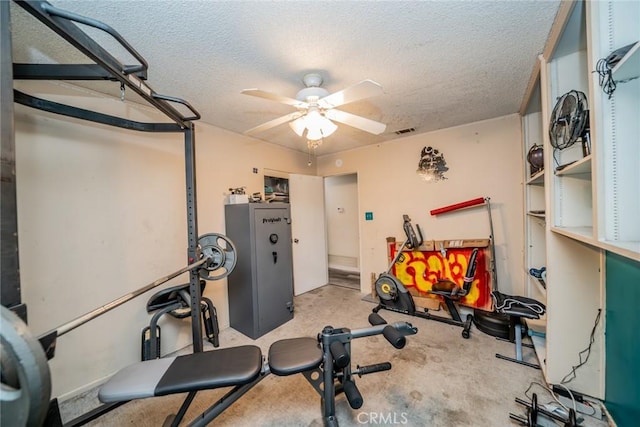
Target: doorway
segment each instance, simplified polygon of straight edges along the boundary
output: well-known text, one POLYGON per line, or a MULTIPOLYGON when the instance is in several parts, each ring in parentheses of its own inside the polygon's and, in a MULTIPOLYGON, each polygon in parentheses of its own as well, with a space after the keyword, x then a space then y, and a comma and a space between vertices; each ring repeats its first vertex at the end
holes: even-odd
POLYGON ((325 177, 324 182, 326 227, 327 231, 327 251, 329 284, 348 288, 360 291, 360 261, 359 257, 360 251, 358 201, 358 185, 357 174, 351 174, 325 177))

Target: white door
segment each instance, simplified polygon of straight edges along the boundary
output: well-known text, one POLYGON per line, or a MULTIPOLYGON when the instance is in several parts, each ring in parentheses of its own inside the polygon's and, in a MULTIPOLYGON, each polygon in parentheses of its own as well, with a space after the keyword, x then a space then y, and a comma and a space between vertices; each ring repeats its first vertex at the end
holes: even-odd
POLYGON ((298 295, 328 284, 328 272, 326 238, 324 198, 324 177, 292 174, 289 177, 289 192, 292 222, 294 294, 298 295))

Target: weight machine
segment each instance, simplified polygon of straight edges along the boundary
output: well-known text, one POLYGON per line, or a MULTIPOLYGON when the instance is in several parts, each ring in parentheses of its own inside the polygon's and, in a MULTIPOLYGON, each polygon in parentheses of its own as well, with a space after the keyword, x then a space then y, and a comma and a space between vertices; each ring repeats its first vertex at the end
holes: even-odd
POLYGON ((433 315, 426 310, 422 311, 417 310, 412 296, 400 280, 391 273, 392 268, 399 260, 405 248, 417 250, 423 242, 423 236, 418 224, 418 235, 414 230, 408 215, 403 215, 403 229, 406 235, 406 239, 398 250, 394 258, 391 262, 386 272, 380 274, 375 283, 376 294, 379 298, 379 303, 373 310, 374 314, 383 309, 390 310, 430 320, 434 320, 463 328, 462 337, 466 339, 470 338, 470 330, 472 322, 472 317, 469 313, 463 321, 456 305, 460 298, 468 294, 475 276, 477 248, 471 254, 467 271, 464 278, 464 283, 462 287, 448 280, 440 281, 433 285, 431 293, 442 297, 444 301, 451 318, 433 315))
MULTIPOLYGON (((187 231, 187 266, 44 334, 39 340, 48 358, 54 357, 57 338, 62 335, 130 300, 184 273, 189 273, 188 296, 191 309, 192 342, 195 354, 203 351, 201 323, 201 278, 211 272, 222 268, 230 271, 235 263, 235 252, 229 247, 208 247, 198 241, 195 154, 195 122, 201 115, 185 100, 157 93, 146 83, 148 63, 118 32, 105 23, 58 8, 45 1, 0 1, 0 42, 1 52, 0 79, 2 154, 2 304, 26 320, 27 306, 21 301, 19 275, 15 166, 14 102, 43 111, 114 127, 142 132, 181 133, 184 137, 187 231), (99 80, 115 82, 120 85, 121 93, 128 89, 169 118, 171 122, 154 123, 141 122, 88 110, 40 98, 14 89, 12 80, 71 80, 86 81, 99 80), (13 64, 12 51, 10 7, 19 6, 91 60, 92 64, 13 64), (133 58, 134 64, 124 64, 80 28, 79 23, 104 33, 114 40, 133 58)), ((13 394, 2 401, 2 417, 23 414, 29 424, 40 425, 47 415, 47 407, 36 402, 48 401, 51 389, 48 372, 39 372, 39 380, 20 374, 13 377, 13 394), (34 392, 36 383, 39 391, 34 392)), ((3 326, 3 348, 16 347, 9 354, 18 358, 22 351, 35 353, 38 349, 22 346, 17 338, 8 336, 13 332, 3 326)), ((95 414, 89 414, 77 421, 89 422, 95 414)), ((57 413, 57 401, 53 400, 51 413, 57 413)), ((114 405, 99 409, 105 412, 112 409, 114 405)), ((34 356, 32 367, 38 365, 34 356)), ((5 380, 3 359, 3 388, 5 380)))

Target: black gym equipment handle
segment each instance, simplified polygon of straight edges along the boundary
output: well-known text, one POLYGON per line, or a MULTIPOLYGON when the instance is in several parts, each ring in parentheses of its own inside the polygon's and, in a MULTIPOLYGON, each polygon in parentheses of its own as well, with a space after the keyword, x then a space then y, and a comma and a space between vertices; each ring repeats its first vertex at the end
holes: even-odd
POLYGON ((350 361, 349 353, 343 343, 339 341, 335 341, 330 344, 330 350, 336 367, 341 369, 349 365, 350 361))
POLYGON ((371 313, 368 318, 369 323, 374 326, 386 325, 382 330, 383 335, 395 348, 400 349, 406 345, 406 335, 412 335, 417 333, 417 328, 407 322, 400 322, 389 325, 387 323, 378 313, 371 313))
POLYGON ((181 98, 173 97, 156 93, 152 93, 152 98, 171 102, 178 103, 188 108, 194 115, 190 117, 183 117, 183 121, 190 121, 199 120, 201 117, 200 113, 189 103, 181 98))
POLYGON ((356 385, 354 381, 348 380, 343 383, 343 390, 351 408, 358 409, 362 406, 363 402, 363 398, 356 385))
POLYGON ((122 73, 125 75, 147 70, 148 68, 148 63, 120 34, 111 27, 103 22, 64 10, 57 8, 52 5, 44 2, 41 6, 42 10, 50 15, 76 22, 101 30, 109 34, 137 60, 141 64, 139 65, 124 66, 122 73))
POLYGON ((404 335, 399 331, 391 325, 386 325, 383 330, 382 333, 389 343, 397 349, 402 349, 406 344, 406 339, 404 335))
POLYGON ((358 366, 356 370, 352 372, 360 377, 364 375, 370 374, 378 372, 390 370, 392 368, 392 364, 389 362, 384 362, 384 363, 362 366, 358 366))
POLYGON ((371 313, 368 318, 369 323, 374 326, 376 325, 387 324, 387 322, 377 313, 371 313))

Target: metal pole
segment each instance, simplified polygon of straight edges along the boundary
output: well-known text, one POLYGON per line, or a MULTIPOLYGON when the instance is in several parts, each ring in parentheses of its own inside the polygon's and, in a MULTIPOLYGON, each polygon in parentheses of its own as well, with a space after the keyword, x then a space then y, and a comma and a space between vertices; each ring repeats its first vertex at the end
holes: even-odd
MULTIPOLYGON (((78 327, 103 314, 142 294, 188 271, 193 274, 196 268, 208 261, 209 258, 203 258, 191 264, 157 280, 139 289, 120 297, 113 301, 60 326, 42 335, 43 338, 55 332, 59 336, 63 335, 78 327)), ((197 275, 197 271, 194 273, 197 275)))
MULTIPOLYGON (((196 253, 198 244, 197 213, 196 176, 195 151, 195 134, 194 125, 191 123, 189 127, 184 130, 185 146, 186 201, 187 213, 188 257, 189 263, 196 259, 196 253)), ((195 353, 203 351, 201 316, 201 297, 200 278, 198 272, 191 270, 190 277, 191 313, 192 335, 193 352, 195 353)))
POLYGON ((0 239, 1 253, 1 293, 0 300, 5 307, 17 307, 22 303, 21 298, 19 268, 16 192, 14 112, 13 99, 12 44, 11 37, 10 2, 0 1, 0 127, 1 149, 1 235, 0 239))
POLYGON ((495 258, 496 260, 495 244, 495 240, 493 224, 491 211, 490 198, 485 196, 485 201, 487 208, 490 230, 490 240, 492 256, 491 257, 491 268, 493 276, 493 290, 498 292, 498 282, 496 265, 495 258))

